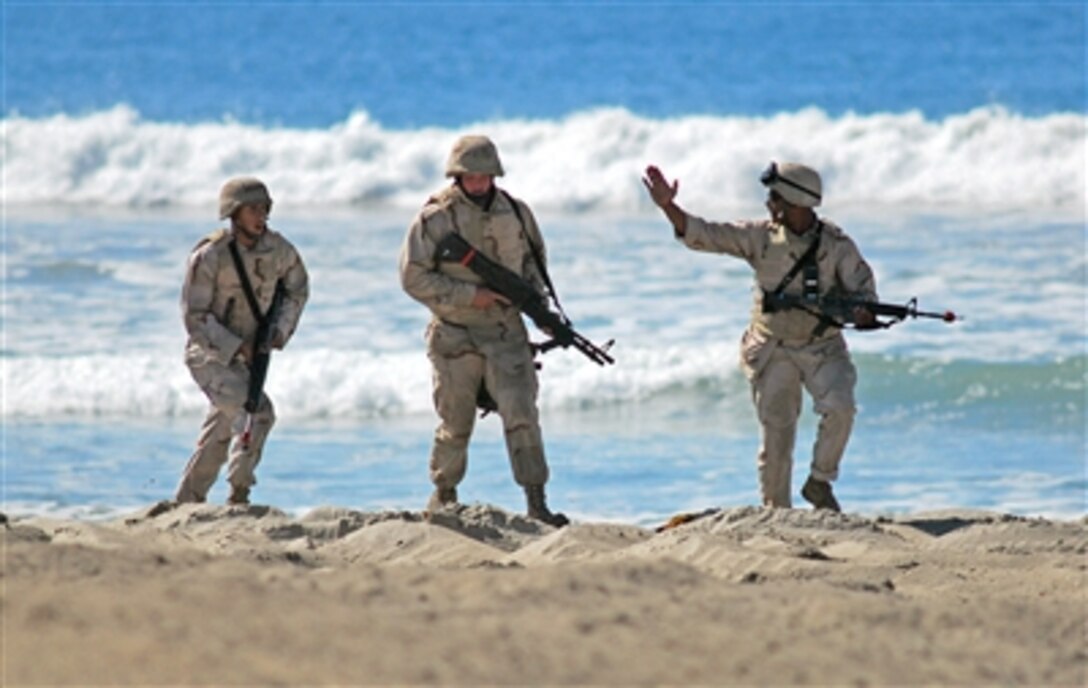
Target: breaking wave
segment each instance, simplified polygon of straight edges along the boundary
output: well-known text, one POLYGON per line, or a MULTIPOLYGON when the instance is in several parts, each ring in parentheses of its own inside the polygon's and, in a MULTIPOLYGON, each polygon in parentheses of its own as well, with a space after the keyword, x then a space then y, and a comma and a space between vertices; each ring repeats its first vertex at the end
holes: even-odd
POLYGON ((542 209, 567 212, 634 211, 650 208, 638 176, 647 163, 656 163, 681 181, 681 199, 690 207, 710 209, 748 205, 760 197, 753 181, 769 159, 804 160, 822 170, 828 202, 838 207, 877 204, 947 209, 972 207, 1082 217, 1085 205, 1086 116, 1078 112, 1028 118, 999 107, 984 107, 938 120, 926 119, 920 112, 831 116, 815 108, 763 117, 686 116, 664 119, 643 118, 623 109, 592 109, 555 120, 499 120, 458 128, 390 129, 361 111, 326 129, 277 128, 226 121, 191 124, 148 121, 128 105, 120 105, 104 111, 39 118, 5 117, 4 155, 0 162, 8 207, 62 205, 140 208, 213 206, 219 183, 231 175, 254 174, 265 178, 282 208, 324 205, 414 207, 442 181, 446 153, 456 136, 470 131, 485 132, 498 142, 507 172, 506 186, 542 209))

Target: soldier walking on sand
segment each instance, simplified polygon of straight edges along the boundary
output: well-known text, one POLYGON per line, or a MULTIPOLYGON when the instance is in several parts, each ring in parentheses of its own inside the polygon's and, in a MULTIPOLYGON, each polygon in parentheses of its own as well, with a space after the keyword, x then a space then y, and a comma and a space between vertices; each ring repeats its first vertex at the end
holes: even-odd
POLYGON ((473 430, 478 399, 490 398, 502 420, 509 459, 515 480, 526 492, 529 517, 560 527, 568 522, 564 515, 548 510, 543 489, 549 477, 537 409, 538 380, 529 338, 521 313, 502 296, 484 286, 480 278, 462 264, 435 261, 436 245, 448 233, 457 233, 488 258, 508 268, 544 293, 544 243, 529 207, 497 187, 493 181, 504 172, 494 143, 485 136, 464 136, 454 144, 445 172, 454 182, 429 198, 409 227, 400 257, 400 276, 404 291, 430 309, 433 316, 426 330, 427 352, 433 368, 433 400, 440 419, 428 464, 435 490, 426 508, 430 512, 458 503, 457 486, 466 473, 468 444, 473 430))
MULTIPOLYGON (((669 184, 659 168, 650 165, 643 180, 654 203, 662 209, 673 226, 676 237, 690 249, 728 254, 746 260, 755 272, 755 299, 751 321, 740 342, 741 366, 748 379, 761 428, 761 442, 757 462, 763 505, 790 508, 794 444, 804 387, 813 398, 816 412, 821 415, 809 476, 800 494, 818 509, 841 510, 831 488, 851 433, 855 410, 856 371, 839 328, 805 308, 772 309, 769 297, 785 295, 812 302, 830 293, 871 302, 878 301, 873 274, 852 240, 837 226, 814 213, 822 198, 822 181, 814 169, 795 163, 771 163, 760 178, 767 190, 769 219, 726 223, 709 222, 684 212, 675 202, 679 182, 669 184)), ((869 311, 858 308, 853 315, 859 329, 872 325, 875 319, 869 311)))
POLYGON ((204 502, 229 454, 230 504, 247 504, 264 444, 275 419, 272 401, 263 393, 247 427, 246 402, 259 322, 269 310, 279 282, 285 294, 271 333, 271 348, 282 349, 294 332, 308 297, 308 275, 297 250, 286 238, 266 225, 273 202, 265 185, 255 178, 234 178, 222 187, 219 200, 220 219, 231 219, 231 229, 221 229, 202 239, 190 254, 181 301, 184 324, 189 335, 184 358, 192 376, 211 402, 194 452, 185 469, 175 497, 178 502, 204 502))

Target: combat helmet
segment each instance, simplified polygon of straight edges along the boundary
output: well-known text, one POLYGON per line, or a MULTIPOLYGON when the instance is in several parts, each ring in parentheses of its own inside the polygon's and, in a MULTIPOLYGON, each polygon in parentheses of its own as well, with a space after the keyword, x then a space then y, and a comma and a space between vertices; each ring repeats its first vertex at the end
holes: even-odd
POLYGON ((219 215, 221 220, 232 216, 241 206, 248 204, 266 204, 270 210, 273 202, 265 184, 255 177, 236 177, 227 181, 221 189, 219 199, 219 215))
POLYGON ((788 203, 795 206, 808 207, 815 207, 820 205, 822 198, 822 183, 819 174, 813 169, 801 164, 785 162, 780 164, 772 161, 760 176, 760 180, 763 185, 776 192, 788 203))
POLYGON ((448 177, 456 177, 463 174, 483 174, 493 176, 503 176, 504 172, 495 144, 486 136, 478 135, 466 135, 457 140, 452 149, 447 162, 445 174, 448 177))

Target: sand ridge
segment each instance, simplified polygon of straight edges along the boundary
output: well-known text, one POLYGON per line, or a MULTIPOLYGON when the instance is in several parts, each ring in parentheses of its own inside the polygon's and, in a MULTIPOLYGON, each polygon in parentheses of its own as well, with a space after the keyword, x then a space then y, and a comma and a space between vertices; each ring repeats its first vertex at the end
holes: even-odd
POLYGON ((170 684, 595 685, 971 684, 1082 685, 1088 673, 1085 627, 1088 620, 1088 520, 1060 522, 965 510, 887 517, 750 507, 709 509, 664 530, 620 523, 576 523, 559 530, 487 504, 462 506, 427 517, 419 512, 366 512, 326 506, 296 518, 270 506, 175 505, 164 501, 110 522, 64 521, 41 518, 3 519, 4 685, 170 684))

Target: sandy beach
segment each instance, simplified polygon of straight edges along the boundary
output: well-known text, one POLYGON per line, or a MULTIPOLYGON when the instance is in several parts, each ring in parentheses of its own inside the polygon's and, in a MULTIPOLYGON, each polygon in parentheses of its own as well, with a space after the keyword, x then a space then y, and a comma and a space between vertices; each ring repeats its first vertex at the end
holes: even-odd
POLYGON ((748 507, 709 510, 662 530, 615 523, 578 523, 559 531, 485 504, 465 506, 425 519, 420 512, 366 513, 338 508, 319 508, 297 519, 269 506, 234 507, 161 503, 112 522, 3 519, 3 685, 444 685, 1084 685, 1088 668, 1086 640, 1088 521, 1060 522, 973 511, 945 511, 890 518, 748 507))

